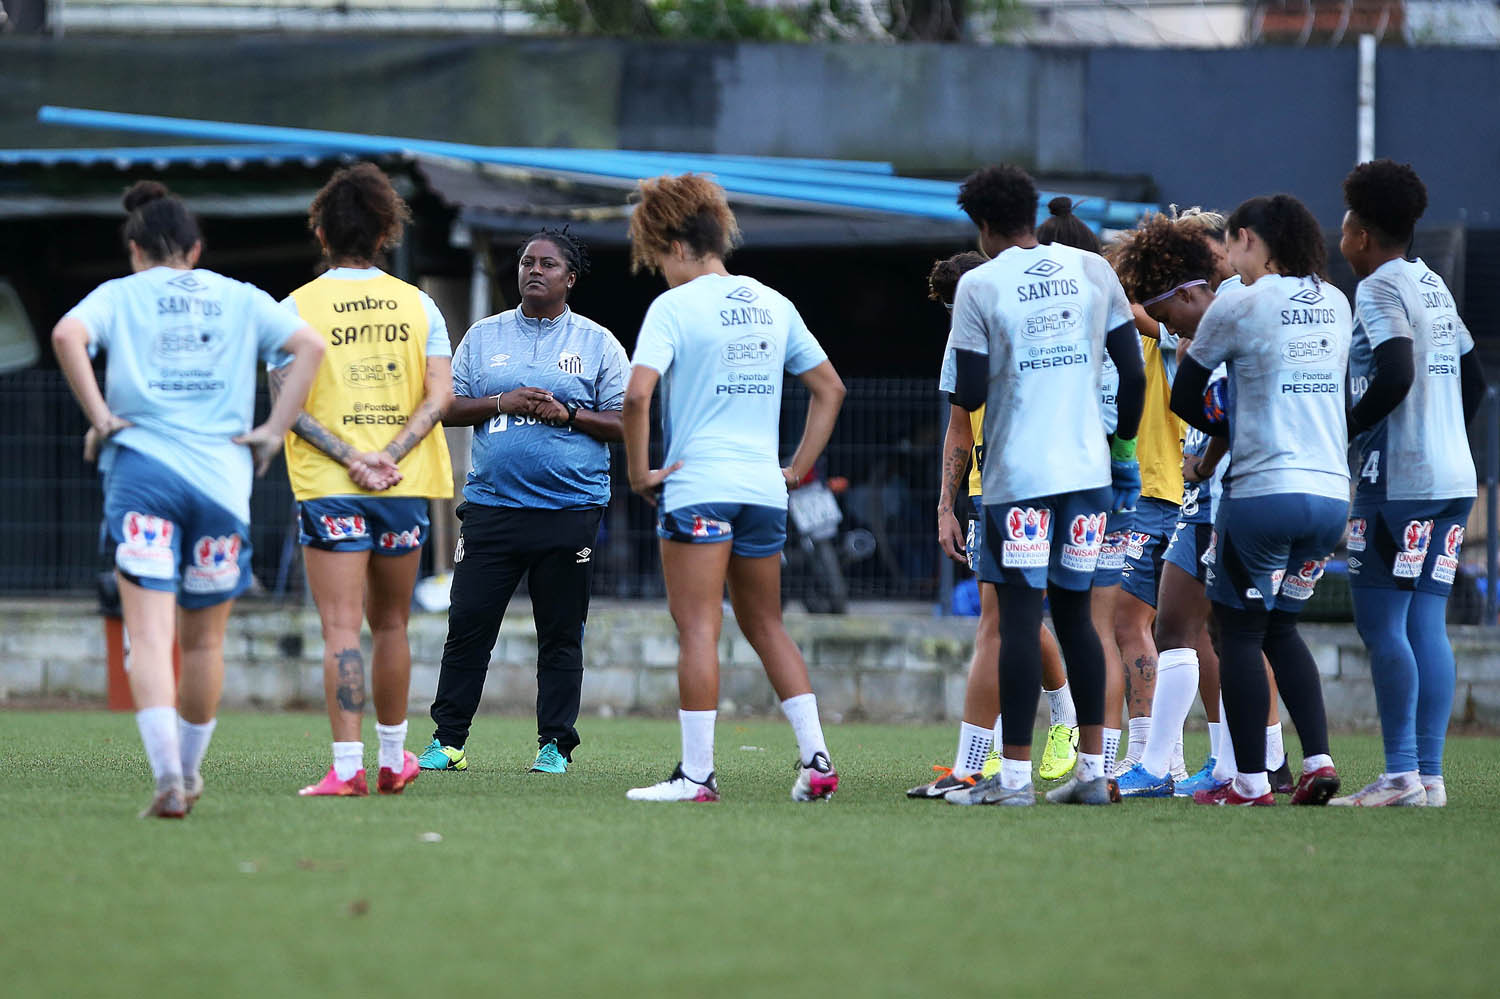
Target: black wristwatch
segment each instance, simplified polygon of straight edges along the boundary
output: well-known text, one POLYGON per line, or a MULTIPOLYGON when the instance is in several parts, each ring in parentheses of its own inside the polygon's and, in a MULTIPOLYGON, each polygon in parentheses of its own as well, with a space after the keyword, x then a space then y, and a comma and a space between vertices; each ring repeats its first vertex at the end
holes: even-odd
POLYGON ((564 405, 568 412, 568 417, 565 425, 571 428, 574 426, 575 419, 579 409, 577 405, 570 402, 565 402, 564 405))

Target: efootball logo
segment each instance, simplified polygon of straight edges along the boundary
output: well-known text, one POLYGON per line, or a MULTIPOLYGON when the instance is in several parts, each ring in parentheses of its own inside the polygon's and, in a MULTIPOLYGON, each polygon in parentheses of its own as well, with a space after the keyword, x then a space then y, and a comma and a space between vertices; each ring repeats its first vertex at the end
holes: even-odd
POLYGON ((726 295, 726 298, 746 304, 750 304, 757 300, 758 295, 747 286, 740 286, 735 289, 726 295))
POLYGON ((1288 297, 1291 301, 1310 306, 1320 303, 1324 300, 1324 296, 1314 288, 1308 287, 1288 297))
POLYGON ((1045 279, 1051 277, 1063 269, 1063 265, 1049 259, 1044 259, 1024 270, 1025 274, 1045 279))

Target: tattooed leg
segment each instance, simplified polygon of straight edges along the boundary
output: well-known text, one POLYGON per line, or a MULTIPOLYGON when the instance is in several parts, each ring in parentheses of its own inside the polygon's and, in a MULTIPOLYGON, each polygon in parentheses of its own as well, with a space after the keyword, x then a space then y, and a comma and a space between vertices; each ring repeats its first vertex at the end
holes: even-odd
POLYGON ((364 615, 365 569, 371 556, 369 552, 331 552, 305 547, 304 554, 309 582, 320 615, 324 645, 323 664, 325 699, 335 742, 360 742, 361 721, 366 699, 365 680, 365 662, 360 643, 360 631, 364 615))

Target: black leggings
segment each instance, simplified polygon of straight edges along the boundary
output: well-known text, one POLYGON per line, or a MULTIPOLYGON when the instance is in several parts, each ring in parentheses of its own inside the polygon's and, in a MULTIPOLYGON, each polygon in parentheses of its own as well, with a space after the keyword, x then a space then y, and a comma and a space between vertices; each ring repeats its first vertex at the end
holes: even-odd
POLYGON ((1221 691, 1238 769, 1242 774, 1265 771, 1265 721, 1269 706, 1269 690, 1261 657, 1262 650, 1274 673, 1280 693, 1298 733, 1304 757, 1329 753, 1327 723, 1316 663, 1296 628, 1297 616, 1283 611, 1242 610, 1215 603, 1214 610, 1219 629, 1221 691))
MULTIPOLYGON (((1030 746, 1033 726, 1039 701, 1042 676, 1039 630, 1042 619, 1044 591, 1021 586, 999 585, 1001 651, 999 659, 1002 731, 1005 746, 1030 746)), ((1069 591, 1051 585, 1045 595, 1050 598, 1055 631, 1064 657, 1079 724, 1083 726, 1103 724, 1105 667, 1102 648, 1090 614, 1090 591, 1069 591)))

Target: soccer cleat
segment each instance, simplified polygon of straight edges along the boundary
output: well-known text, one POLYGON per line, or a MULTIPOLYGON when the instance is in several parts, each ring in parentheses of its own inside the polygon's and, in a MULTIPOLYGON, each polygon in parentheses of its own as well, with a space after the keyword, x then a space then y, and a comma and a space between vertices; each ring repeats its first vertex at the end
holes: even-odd
POLYGON ((469 765, 463 747, 456 748, 443 745, 435 738, 418 758, 419 768, 427 770, 466 770, 469 765))
POLYGON ((1424 775, 1421 779, 1425 790, 1425 807, 1445 807, 1447 803, 1447 797, 1444 778, 1440 775, 1436 776, 1428 776, 1424 775))
POLYGON ((997 749, 992 747, 984 762, 980 772, 980 777, 986 779, 994 776, 999 773, 1001 765, 1001 757, 997 749))
POLYGON ((1170 774, 1160 777, 1153 775, 1140 764, 1136 764, 1116 779, 1120 797, 1151 798, 1159 798, 1172 797, 1174 793, 1174 782, 1170 774))
POLYGON ((1122 801, 1122 797, 1119 790, 1118 781, 1113 777, 1109 777, 1107 781, 1110 803, 1118 803, 1122 801))
POLYGON ((1274 794, 1288 795, 1293 794, 1297 786, 1289 766, 1289 759, 1283 755, 1283 760, 1280 766, 1274 770, 1268 771, 1268 778, 1274 794))
POLYGON ((149 806, 139 813, 138 817, 143 819, 152 817, 180 819, 185 817, 190 808, 181 785, 175 784, 157 792, 149 806))
POLYGON ((1126 756, 1117 759, 1115 763, 1114 768, 1110 776, 1117 780, 1132 768, 1140 763, 1139 759, 1126 756))
POLYGON ((1425 788, 1419 780, 1408 783, 1394 781, 1388 775, 1382 774, 1376 781, 1349 795, 1331 798, 1328 802, 1328 806, 1347 807, 1418 806, 1425 805, 1427 796, 1425 788))
POLYGON ((1180 740, 1174 747, 1170 760, 1169 773, 1175 785, 1184 782, 1190 778, 1186 770, 1180 740))
POLYGON ((299 796, 368 796, 368 784, 365 770, 361 769, 346 781, 339 780, 332 766, 319 783, 304 787, 298 791, 299 796))
POLYGON ((828 800, 838 789, 838 775, 825 752, 815 752, 811 761, 804 764, 799 760, 796 770, 797 776, 791 791, 791 800, 801 802, 828 800))
POLYGON ((420 766, 417 756, 409 751, 403 751, 403 766, 399 773, 389 768, 381 767, 377 779, 377 787, 380 794, 400 794, 411 783, 416 780, 420 772, 420 766))
POLYGON ((558 749, 555 738, 539 748, 535 759, 529 772, 538 773, 561 774, 566 773, 568 761, 558 749))
POLYGON ((1072 770, 1077 760, 1076 748, 1079 737, 1078 728, 1056 723, 1049 728, 1048 735, 1039 768, 1039 777, 1046 781, 1059 780, 1067 776, 1072 770))
POLYGON ((1340 780, 1333 766, 1326 766, 1302 774, 1291 797, 1291 804, 1296 805, 1318 806, 1326 805, 1339 789, 1340 780))
POLYGON ((685 775, 679 763, 670 777, 666 780, 650 786, 627 790, 627 799, 635 801, 664 802, 718 802, 719 796, 715 775, 711 772, 703 782, 695 781, 685 775))
POLYGON ((973 786, 979 778, 974 775, 960 777, 954 774, 952 768, 934 765, 933 770, 939 774, 939 778, 929 783, 911 788, 906 793, 906 797, 914 799, 932 799, 944 797, 948 792, 973 786))
POLYGON ((1214 778, 1213 771, 1217 761, 1213 756, 1209 756, 1200 770, 1184 781, 1174 781, 1174 796, 1181 797, 1192 797, 1197 791, 1210 789, 1221 786, 1219 781, 1214 778))
POLYGON ((1035 794, 1032 783, 1028 781, 1023 787, 1014 789, 1004 787, 1001 782, 999 775, 980 781, 971 787, 952 791, 945 797, 948 803, 961 806, 976 805, 1029 806, 1036 804, 1035 794))
POLYGON ((204 787, 204 782, 201 774, 193 774, 184 776, 184 797, 186 812, 190 812, 202 794, 204 787))
POLYGON ((1275 806, 1275 796, 1269 792, 1256 798, 1247 798, 1238 793, 1231 782, 1220 787, 1211 790, 1195 792, 1193 800, 1196 804, 1222 806, 1275 806))
POLYGON ((1048 802, 1058 804, 1106 805, 1119 801, 1118 796, 1112 795, 1111 780, 1102 776, 1089 781, 1082 781, 1075 776, 1060 787, 1047 792, 1045 796, 1048 802))

